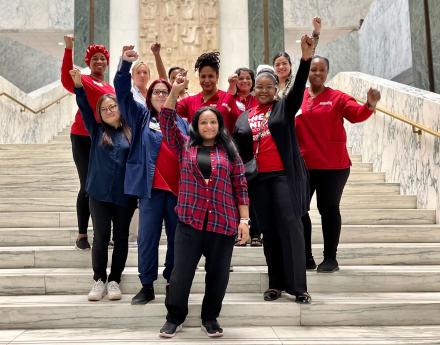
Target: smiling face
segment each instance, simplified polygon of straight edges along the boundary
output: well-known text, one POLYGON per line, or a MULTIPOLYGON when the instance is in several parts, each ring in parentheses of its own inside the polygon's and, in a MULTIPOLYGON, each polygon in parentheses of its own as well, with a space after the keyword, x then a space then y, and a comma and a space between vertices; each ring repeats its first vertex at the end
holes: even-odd
POLYGON ((102 121, 111 126, 116 128, 120 126, 121 119, 120 112, 118 106, 116 102, 113 98, 107 96, 103 96, 104 98, 98 108, 102 121))
POLYGON ((275 72, 280 80, 282 80, 286 79, 289 75, 291 71, 291 67, 288 60, 285 56, 279 56, 274 62, 274 66, 275 72))
POLYGON ((106 57, 101 53, 95 53, 90 60, 90 66, 89 66, 92 73, 93 74, 104 74, 108 65, 106 57))
POLYGON ((134 70, 132 76, 134 83, 139 89, 144 90, 147 88, 148 83, 150 79, 150 71, 147 65, 145 64, 141 64, 134 70))
POLYGON ((207 110, 200 114, 198 121, 198 130, 200 135, 204 142, 207 142, 211 143, 215 142, 215 138, 216 138, 219 131, 219 124, 217 119, 217 115, 211 110, 207 110))
POLYGON ((161 109, 165 102, 168 96, 169 92, 167 86, 163 83, 158 83, 154 85, 153 90, 151 96, 151 103, 155 109, 157 113, 160 113, 161 109))
POLYGON ((255 96, 260 104, 267 104, 273 101, 274 98, 277 91, 277 87, 272 77, 266 76, 264 74, 258 77, 257 78, 255 88, 255 96))
POLYGON ((252 84, 252 79, 250 73, 246 71, 241 71, 238 77, 237 87, 239 91, 245 94, 249 94, 251 91, 253 85, 252 84))
POLYGON ((325 60, 321 58, 314 58, 312 61, 309 73, 309 80, 312 87, 319 87, 323 86, 327 78, 328 72, 328 68, 327 64, 325 60))
POLYGON ((204 93, 211 93, 215 91, 217 87, 218 78, 218 74, 215 69, 209 66, 205 66, 199 70, 199 80, 200 86, 201 86, 204 93))

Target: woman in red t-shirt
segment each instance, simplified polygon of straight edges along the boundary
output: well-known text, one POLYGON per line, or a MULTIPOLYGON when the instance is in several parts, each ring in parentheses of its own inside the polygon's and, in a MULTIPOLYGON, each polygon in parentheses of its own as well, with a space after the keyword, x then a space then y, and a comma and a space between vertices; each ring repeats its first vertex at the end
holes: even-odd
POLYGON ((236 104, 234 96, 236 92, 237 75, 229 78, 229 87, 227 92, 221 90, 217 88, 220 65, 219 52, 210 52, 200 55, 195 64, 195 69, 199 75, 199 81, 202 91, 198 94, 181 99, 176 106, 177 115, 187 119, 190 124, 194 115, 198 109, 207 106, 212 106, 216 108, 221 112, 226 127, 231 134, 236 120, 241 113, 236 104))
MULTIPOLYGON (((316 189, 317 197, 317 204, 321 217, 324 242, 324 261, 317 267, 318 272, 333 272, 339 270, 336 255, 341 228, 341 217, 339 207, 343 190, 349 176, 351 163, 346 146, 346 133, 344 127, 344 118, 353 123, 365 121, 373 114, 376 105, 380 98, 379 90, 370 89, 367 94, 367 104, 359 105, 354 98, 340 91, 324 86, 329 68, 329 62, 326 58, 315 56, 312 61, 309 75, 310 87, 305 90, 300 113, 296 117, 295 122, 298 141, 306 166, 309 172, 310 199, 316 189)), ((311 220, 307 213, 303 218, 306 247, 306 260, 308 269, 316 268, 311 247, 311 220)))
MULTIPOLYGON (((75 120, 71 127, 71 138, 73 158, 76 166, 80 182, 80 189, 78 195, 76 204, 79 233, 76 242, 76 248, 82 250, 90 250, 90 245, 87 238, 87 230, 90 216, 89 203, 89 199, 86 190, 86 183, 88 168, 91 140, 80 113, 78 109, 75 120)), ((91 71, 91 75, 81 75, 81 79, 90 107, 95 110, 99 98, 105 94, 115 94, 114 89, 110 84, 105 81, 105 72, 108 66, 109 60, 109 51, 102 45, 91 45, 86 49, 85 62, 89 67, 91 71)), ((73 67, 73 36, 67 35, 64 36, 65 48, 61 71, 61 81, 65 89, 74 94, 74 84, 69 72, 73 67)), ((99 115, 96 120, 100 122, 99 115)))

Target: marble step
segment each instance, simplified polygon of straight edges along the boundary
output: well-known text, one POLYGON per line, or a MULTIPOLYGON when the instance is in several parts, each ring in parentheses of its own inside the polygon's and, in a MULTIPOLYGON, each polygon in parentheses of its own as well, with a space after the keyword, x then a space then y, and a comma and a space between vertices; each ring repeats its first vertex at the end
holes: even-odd
MULTIPOLYGON (((435 215, 435 210, 421 209, 348 209, 346 208, 341 210, 342 218, 342 224, 358 225, 367 224, 372 225, 427 224, 435 224, 436 220, 435 215)), ((77 225, 77 217, 75 211, 67 212, 52 212, 47 211, 43 212, 0 212, 0 228, 31 227, 73 227, 77 225)), ((320 223, 320 216, 317 210, 310 210, 310 216, 313 223, 320 223)))
MULTIPOLYGON (((341 233, 341 243, 440 243, 440 225, 434 224, 432 225, 343 225, 341 233)), ((77 229, 73 227, 65 227, 63 228, 0 228, 0 245, 5 246, 64 246, 73 245, 77 237, 77 229)), ((312 238, 314 244, 323 242, 320 224, 313 224, 312 238)), ((166 244, 166 237, 165 232, 162 232, 161 244, 166 244)), ((93 232, 90 228, 89 234, 91 240, 93 236, 93 232)), ((132 221, 137 222, 137 218, 132 221)))
MULTIPOLYGON (((68 211, 76 211, 76 198, 57 198, 0 198, 0 212, 11 212, 15 211, 19 208, 22 212, 57 211, 61 212, 68 211)), ((369 195, 360 195, 356 196, 350 195, 343 195, 341 202, 341 208, 345 208, 356 209, 361 208, 400 209, 414 209, 417 205, 416 197, 412 196, 390 195, 383 195, 379 198, 369 195)), ((312 199, 311 209, 316 209, 316 200, 312 199)))
POLYGON ((14 152, 27 152, 33 154, 40 152, 55 151, 62 151, 71 152, 71 143, 58 143, 56 144, 0 144, 0 154, 7 151, 14 152))
MULTIPOLYGON (((76 198, 77 196, 79 187, 78 182, 73 184, 57 185, 35 186, 2 186, 0 189, 0 198, 31 198, 37 196, 41 198, 49 197, 67 197, 76 198)), ((400 191, 400 185, 397 183, 347 183, 347 184, 344 190, 344 195, 399 195, 400 191)))
POLYGON ((0 333, 0 340, 12 345, 33 344, 59 344, 72 345, 80 343, 87 345, 132 344, 155 345, 162 342, 172 345, 211 345, 215 344, 242 345, 374 345, 438 345, 440 336, 440 326, 371 326, 367 327, 351 326, 328 327, 310 326, 305 327, 297 326, 259 326, 241 327, 233 326, 224 328, 224 336, 213 341, 202 332, 199 325, 194 327, 185 327, 174 339, 158 341, 158 333, 159 327, 145 326, 136 329, 124 328, 84 328, 79 331, 75 328, 55 329, 21 329, 4 331, 0 333))
MULTIPOLYGON (((340 265, 356 266, 361 265, 440 265, 440 243, 340 243, 338 250, 338 261, 340 265)), ((91 267, 91 255, 89 251, 83 252, 76 250, 72 245, 67 246, 22 246, 0 247, 0 268, 74 268, 91 267)), ((237 248, 233 252, 232 264, 240 266, 262 266, 266 264, 262 248, 251 247, 237 248)), ((126 267, 137 267, 137 247, 130 247, 126 267)), ((323 244, 313 244, 314 259, 319 263, 322 258, 323 244)), ((165 259, 166 246, 159 245, 159 263, 163 263, 165 259)), ((108 257, 111 258, 111 252, 108 257)))
MULTIPOLYGON (((307 277, 308 290, 310 293, 345 292, 349 293, 356 292, 440 292, 440 266, 341 266, 341 270, 332 274, 324 274, 313 271, 307 271, 307 277)), ((88 268, 50 268, 46 269, 0 269, 0 295, 22 295, 87 294, 93 282, 92 270, 88 268)), ((227 292, 232 293, 263 293, 268 287, 267 267, 263 266, 233 266, 235 271, 231 272, 227 292)), ((121 291, 126 294, 136 294, 141 287, 136 267, 126 267, 121 282, 121 291)), ((196 272, 191 293, 204 293, 205 272, 202 265, 196 272)), ((155 284, 155 293, 160 294, 165 294, 165 281, 162 277, 162 268, 159 268, 159 280, 155 284)))
POLYGON ((52 166, 59 165, 74 164, 72 154, 69 156, 66 155, 62 157, 55 156, 51 158, 39 158, 38 156, 32 157, 16 157, 7 159, 7 164, 0 165, 1 166, 12 166, 16 167, 27 166, 31 165, 32 166, 45 166, 49 165, 52 166))
MULTIPOLYGON (((263 301, 261 293, 256 294, 246 293, 229 293, 225 296, 219 321, 224 327, 235 326, 384 326, 420 326, 440 324, 440 293, 316 293, 312 294, 313 302, 309 305, 299 305, 293 302, 293 297, 286 295, 276 301, 270 302, 263 301)), ((144 306, 132 306, 130 302, 132 295, 126 295, 119 301, 88 302, 85 295, 36 295, 32 296, 0 296, 0 329, 28 329, 79 327, 122 327, 141 328, 146 325, 160 327, 165 319, 164 295, 156 295, 156 299, 144 306)), ((191 294, 189 300, 189 313, 184 326, 200 326, 200 311, 203 294, 191 294)))

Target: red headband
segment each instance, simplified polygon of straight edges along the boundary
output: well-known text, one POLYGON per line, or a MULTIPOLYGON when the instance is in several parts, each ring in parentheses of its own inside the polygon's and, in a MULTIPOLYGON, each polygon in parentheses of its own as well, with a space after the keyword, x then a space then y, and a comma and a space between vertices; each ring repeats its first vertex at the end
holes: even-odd
POLYGON ((107 65, 109 63, 109 59, 110 55, 107 49, 102 45, 91 45, 87 48, 84 60, 88 67, 89 65, 90 67, 90 61, 93 55, 94 55, 97 53, 102 53, 105 57, 107 61, 107 65))

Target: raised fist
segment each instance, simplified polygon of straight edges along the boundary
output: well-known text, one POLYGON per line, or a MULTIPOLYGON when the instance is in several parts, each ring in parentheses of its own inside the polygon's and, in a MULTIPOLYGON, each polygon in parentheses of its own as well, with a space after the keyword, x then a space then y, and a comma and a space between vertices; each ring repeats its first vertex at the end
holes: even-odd
POLYGON ((187 86, 187 71, 183 70, 185 71, 182 71, 177 75, 175 80, 172 86, 172 93, 177 96, 184 92, 187 86))
POLYGON ((158 55, 160 54, 161 44, 157 42, 156 42, 151 45, 151 50, 154 55, 158 55))
POLYGON ((375 108, 378 102, 381 98, 381 95, 379 90, 375 89, 370 87, 370 88, 367 93, 367 102, 371 107, 375 108))
POLYGON ((321 22, 321 18, 316 16, 312 18, 312 24, 314 29, 313 30, 314 34, 319 35, 321 30, 322 23, 321 22))
POLYGON ((303 35, 301 38, 301 43, 302 59, 305 60, 312 58, 313 54, 313 48, 314 42, 312 38, 307 35, 303 35))
POLYGON ((71 70, 70 69, 69 73, 71 76, 75 86, 76 87, 78 88, 83 86, 82 84, 81 77, 81 73, 79 69, 75 68, 71 70))
POLYGON ((64 35, 64 38, 65 46, 67 49, 71 49, 73 48, 74 36, 72 35, 64 35))
POLYGON ((122 58, 124 61, 133 62, 137 60, 138 58, 138 53, 136 51, 132 50, 127 50, 123 52, 122 58))
POLYGON ((229 76, 228 81, 229 85, 228 92, 229 93, 233 95, 237 92, 237 88, 238 76, 237 74, 233 74, 229 76))
POLYGON ((123 56, 125 51, 132 50, 134 49, 134 45, 124 45, 122 49, 122 55, 120 56, 123 56))

